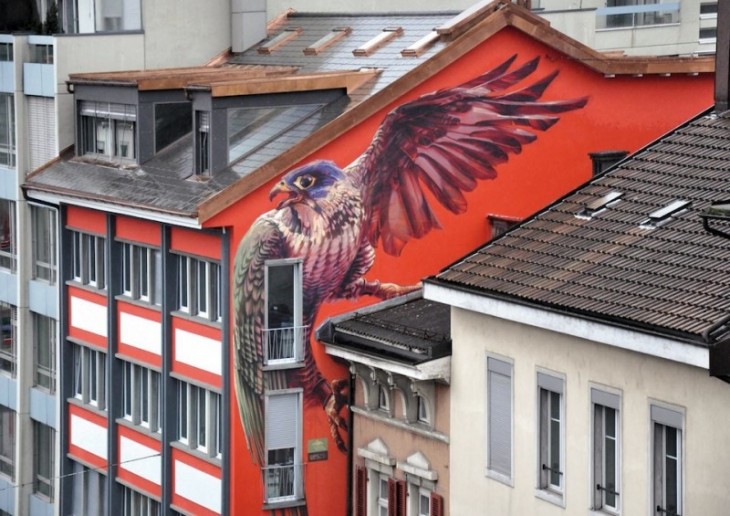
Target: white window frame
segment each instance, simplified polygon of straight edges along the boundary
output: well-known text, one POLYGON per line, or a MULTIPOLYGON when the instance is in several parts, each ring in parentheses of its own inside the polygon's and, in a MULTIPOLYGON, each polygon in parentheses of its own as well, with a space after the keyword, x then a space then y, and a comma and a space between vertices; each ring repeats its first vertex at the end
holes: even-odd
POLYGON ((57 210, 49 207, 31 204, 32 238, 32 253, 33 271, 32 275, 33 279, 38 280, 45 281, 52 285, 56 284, 57 276, 57 265, 58 261, 57 252, 57 210), (41 252, 45 255, 41 260, 41 252))
POLYGON ((287 259, 283 260, 270 260, 265 263, 265 315, 264 362, 268 366, 288 365, 294 363, 303 363, 304 358, 303 345, 304 328, 302 321, 302 261, 298 259, 287 259), (293 322, 291 327, 276 326, 271 319, 269 312, 270 290, 270 280, 271 270, 279 267, 292 267, 293 297, 291 306, 293 322), (291 356, 278 357, 285 354, 280 351, 274 351, 284 347, 278 343, 289 338, 293 339, 293 344, 291 356))
POLYGON ((133 299, 160 306, 162 294, 162 252, 157 248, 124 242, 123 247, 123 294, 133 299))
POLYGON ((565 403, 565 379, 551 372, 537 371, 537 378, 537 462, 537 486, 536 495, 540 498, 564 507, 565 485, 565 443, 566 414, 565 403), (559 448, 558 453, 558 484, 554 484, 551 477, 552 472, 549 465, 553 459, 551 449, 553 442, 552 422, 556 420, 555 415, 557 417, 559 432, 557 443, 559 448), (558 396, 558 414, 554 414, 552 410, 552 401, 554 396, 558 396))
POLYGON ((390 400, 391 394, 390 389, 385 385, 381 384, 377 384, 378 388, 378 403, 377 408, 381 411, 387 413, 389 416, 391 413, 391 404, 390 400))
POLYGON ((116 159, 127 162, 134 162, 137 157, 137 109, 136 105, 80 100, 79 105, 79 115, 80 139, 79 146, 81 154, 108 160, 116 159))
POLYGON ((0 227, 0 269, 15 272, 17 268, 17 237, 16 214, 16 202, 5 199, 0 199, 1 210, 5 212, 7 217, 2 227, 0 227))
POLYGON ((375 505, 377 512, 377 516, 381 516, 385 513, 386 516, 389 512, 389 481, 393 478, 389 475, 384 473, 376 473, 377 482, 375 492, 375 505))
POLYGON ((33 324, 34 368, 34 387, 44 390, 52 394, 56 392, 56 359, 57 325, 55 319, 38 314, 32 313, 33 324), (42 344, 46 344, 48 356, 42 356, 42 349, 40 349, 42 344), (43 364, 38 360, 41 358, 47 359, 47 364, 43 364), (43 385, 42 378, 46 379, 47 385, 43 385), (44 332, 39 331, 45 325, 44 332))
MULTIPOLYGON (((14 99, 14 94, 9 92, 0 92, 0 104, 4 106, 4 111, 9 115, 0 117, 0 124, 4 124, 8 138, 6 142, 0 141, 0 166, 11 168, 16 167, 17 158, 16 154, 17 150, 15 129, 16 123, 14 99)), ((11 63, 12 61, 12 48, 10 51, 11 63)), ((8 45, 6 42, 4 45, 8 45)))
POLYGON ((123 360, 123 418, 154 433, 161 433, 161 423, 160 419, 162 415, 161 404, 161 374, 151 368, 123 360))
POLYGON ((222 306, 221 294, 222 290, 222 282, 221 269, 218 263, 178 254, 178 310, 189 315, 200 317, 213 322, 222 322, 221 310, 222 306))
POLYGON ((55 496, 54 487, 55 481, 54 477, 55 465, 55 432, 52 427, 43 424, 32 420, 33 430, 33 493, 40 496, 52 503, 55 496))
POLYGON ((134 490, 126 486, 123 486, 123 516, 161 516, 163 512, 159 501, 134 490))
POLYGON ((15 450, 17 442, 17 415, 15 411, 8 407, 0 406, 0 413, 3 413, 0 417, 0 475, 9 478, 12 482, 15 477, 15 450))
POLYGON ((8 311, 8 321, 0 320, 0 322, 3 326, 2 343, 0 343, 0 356, 4 366, 0 369, 0 374, 5 374, 15 379, 17 371, 18 332, 17 309, 15 306, 5 303, 0 302, 0 308, 8 311))
POLYGON ((264 483, 264 497, 266 502, 271 504, 294 501, 304 498, 302 448, 303 422, 303 389, 284 389, 265 393, 264 401, 265 407, 265 438, 266 450, 265 455, 266 463, 263 469, 264 483), (286 464, 269 464, 269 457, 270 451, 294 449, 292 463, 286 464), (292 487, 292 494, 275 496, 270 495, 268 489, 269 482, 276 486, 277 477, 279 481, 290 480, 292 487), (297 407, 292 411, 278 413, 274 412, 276 406, 272 400, 277 397, 287 397, 289 405, 297 407), (291 431, 290 442, 291 446, 283 447, 276 446, 287 440, 279 434, 282 429, 291 431))
POLYGON ((106 373, 107 354, 103 351, 78 344, 74 344, 73 350, 74 356, 74 397, 84 403, 95 407, 100 410, 106 410, 107 406, 106 387, 106 373))
POLYGON ((106 276, 105 272, 106 256, 105 237, 76 231, 72 231, 73 255, 73 280, 84 285, 94 287, 100 290, 106 290, 106 276))
POLYGON ((419 394, 416 394, 417 414, 417 422, 430 426, 432 423, 432 419, 430 406, 428 400, 423 396, 419 394))
POLYGON ((223 415, 222 408, 222 394, 178 379, 176 383, 176 402, 178 409, 177 432, 177 441, 212 458, 221 458, 223 449, 222 436, 223 415))
POLYGON ((592 475, 591 490, 592 510, 607 514, 616 515, 620 514, 622 501, 621 492, 621 455, 622 443, 621 420, 621 394, 592 386, 590 390, 591 400, 591 426, 592 430, 591 445, 591 469, 592 475), (614 453, 611 459, 614 464, 614 487, 610 488, 610 479, 606 479, 606 472, 607 462, 609 458, 606 452, 606 441, 614 441, 614 453), (614 421, 613 436, 607 433, 606 416, 611 410, 614 415, 614 421), (615 497, 615 504, 611 505, 608 497, 612 493, 615 497))
POLYGON ((650 434, 650 466, 651 475, 650 480, 652 504, 650 514, 660 516, 674 516, 675 512, 666 512, 666 459, 669 456, 667 452, 667 429, 672 428, 676 434, 676 456, 672 457, 677 463, 676 468, 678 477, 676 481, 677 499, 677 512, 680 516, 685 514, 684 505, 684 473, 685 427, 685 418, 684 409, 658 402, 652 402, 649 407, 651 427, 650 434), (657 438, 660 433, 662 438, 661 443, 657 438), (664 511, 659 511, 660 506, 664 511))
POLYGON ((514 366, 512 360, 488 354, 486 360, 487 391, 486 396, 487 405, 485 426, 486 430, 486 474, 488 477, 513 486, 514 456, 514 366), (509 435, 504 435, 505 429, 505 415, 493 418, 494 402, 504 402, 505 394, 508 398, 507 430, 509 435), (498 453, 493 449, 506 440, 509 450, 498 453), (503 392, 505 385, 496 383, 505 379, 508 383, 508 392, 503 392), (509 461, 508 467, 504 468, 505 459, 509 461))

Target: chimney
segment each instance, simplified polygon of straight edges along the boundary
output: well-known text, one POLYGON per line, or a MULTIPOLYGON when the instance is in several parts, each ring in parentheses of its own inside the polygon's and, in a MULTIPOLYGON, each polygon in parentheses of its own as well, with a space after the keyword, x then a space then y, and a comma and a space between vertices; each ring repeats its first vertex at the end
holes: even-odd
POLYGON ((622 150, 605 150, 607 151, 592 152, 588 154, 592 162, 592 176, 596 177, 622 160, 628 155, 628 151, 622 150))
POLYGON ((231 50, 235 53, 242 52, 246 50, 266 38, 267 34, 266 11, 266 0, 232 0, 231 5, 231 50))
POLYGON ((715 110, 720 113, 728 110, 730 102, 730 1, 724 0, 718 0, 717 28, 716 49, 715 100, 715 110))

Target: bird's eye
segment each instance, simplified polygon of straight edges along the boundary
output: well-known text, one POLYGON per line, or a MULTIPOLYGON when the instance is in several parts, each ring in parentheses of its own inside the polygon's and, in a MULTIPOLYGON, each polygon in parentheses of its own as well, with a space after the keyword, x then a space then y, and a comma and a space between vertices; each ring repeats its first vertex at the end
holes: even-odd
POLYGON ((299 188, 306 189, 310 188, 315 182, 315 178, 310 175, 302 175, 296 179, 295 183, 299 188))

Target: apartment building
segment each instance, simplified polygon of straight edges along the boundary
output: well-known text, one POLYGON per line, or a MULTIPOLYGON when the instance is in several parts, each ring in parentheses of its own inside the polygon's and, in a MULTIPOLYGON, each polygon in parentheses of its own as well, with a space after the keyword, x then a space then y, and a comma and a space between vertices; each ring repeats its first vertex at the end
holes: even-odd
MULTIPOLYGON (((1 391, 3 467, 0 477, 0 511, 4 514, 58 514, 59 464, 61 441, 58 364, 61 305, 60 289, 63 278, 59 273, 58 218, 57 205, 25 201, 19 187, 29 172, 47 164, 74 143, 75 111, 72 94, 65 83, 70 72, 188 65, 207 61, 230 46, 227 2, 150 3, 138 0, 134 2, 59 2, 61 33, 52 35, 0 34, 0 222, 2 229, 0 292, 3 332, 1 391)), ((47 13, 47 3, 39 11, 47 13)))
MULTIPOLYGON (((349 374, 308 336, 325 315, 346 311, 396 293, 457 258, 489 236, 497 223, 521 220, 590 177, 593 169, 587 154, 622 149, 632 151, 698 111, 710 100, 712 59, 615 58, 595 52, 565 37, 523 8, 497 2, 459 13, 329 15, 290 13, 272 22, 269 35, 249 50, 236 52, 244 39, 235 34, 232 54, 214 66, 158 70, 71 74, 70 82, 74 146, 24 179, 24 194, 41 212, 33 219, 41 229, 57 221, 55 262, 49 267, 46 241, 35 236, 37 283, 52 270, 61 295, 36 298, 54 304, 60 344, 55 355, 60 406, 55 413, 59 511, 188 514, 343 513, 346 509, 347 434, 341 422, 346 398, 340 380, 349 374), (286 247, 260 245, 265 221, 301 201, 291 191, 312 187, 312 177, 327 177, 333 185, 349 174, 389 112, 410 113, 423 95, 454 94, 474 81, 489 81, 504 75, 494 86, 496 97, 525 89, 529 98, 554 102, 563 110, 513 128, 516 140, 502 140, 504 151, 484 142, 497 169, 479 172, 485 183, 451 174, 460 164, 421 168, 450 177, 430 184, 443 196, 411 236, 403 234, 403 212, 385 217, 388 239, 375 239, 361 266, 383 282, 361 278, 338 294, 310 288, 317 279, 339 270, 330 263, 311 268, 309 256, 286 247), (656 112, 649 121, 636 116, 642 106, 656 112), (310 444, 317 452, 323 460, 309 460, 310 444)), ((245 25, 253 18, 243 11, 233 18, 245 25)), ((414 138, 411 144, 430 146, 430 138, 414 138)))

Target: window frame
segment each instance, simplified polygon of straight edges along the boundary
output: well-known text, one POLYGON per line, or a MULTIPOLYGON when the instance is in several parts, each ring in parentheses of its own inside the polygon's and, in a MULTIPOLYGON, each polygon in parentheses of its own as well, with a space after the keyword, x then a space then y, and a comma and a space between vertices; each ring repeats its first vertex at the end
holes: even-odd
POLYGON ((54 470, 55 466, 55 432, 53 428, 36 421, 32 421, 33 429, 33 493, 40 496, 53 503, 55 496, 54 488, 55 476, 54 470))
POLYGON ((162 393, 160 372, 147 366, 123 360, 123 401, 122 406, 123 414, 122 418, 153 433, 162 433, 161 422, 162 410, 161 403, 162 393))
POLYGON ((303 363, 304 359, 304 341, 305 328, 302 321, 303 289, 303 263, 301 259, 285 259, 281 260, 269 260, 265 262, 264 303, 265 310, 264 317, 264 341, 263 345, 264 351, 264 365, 271 367, 282 366, 286 367, 292 364, 303 363), (270 303, 272 297, 270 294, 271 272, 274 268, 292 267, 292 305, 291 310, 292 326, 286 327, 280 326, 272 327, 270 303), (291 356, 285 356, 281 358, 270 358, 271 352, 270 347, 277 345, 283 349, 284 345, 276 344, 286 338, 286 333, 278 330, 292 330, 293 343, 291 356))
POLYGON ((178 408, 178 415, 176 427, 176 441, 191 449, 195 450, 213 459, 221 459, 223 450, 222 435, 223 425, 222 394, 204 387, 181 380, 176 380, 176 404, 178 408), (201 428, 204 432, 204 440, 200 438, 201 428), (201 406, 205 412, 201 417, 201 406))
POLYGON ((555 373, 538 370, 537 375, 537 451, 537 478, 536 495, 545 500, 563 506, 565 499, 565 480, 566 476, 565 447, 566 414, 565 391, 565 379, 555 373), (558 474, 559 484, 554 484, 551 479, 552 469, 548 464, 554 464, 551 447, 557 444, 558 448, 558 474), (558 396, 558 416, 559 434, 556 442, 552 440, 554 433, 551 429, 555 421, 553 407, 554 396, 558 396))
POLYGON ((79 283, 102 290, 106 290, 107 286, 105 266, 107 261, 106 250, 106 240, 104 236, 72 230, 72 246, 73 250, 72 267, 72 279, 79 283))
POLYGON ((487 406, 485 427, 486 433, 486 453, 485 470, 488 477, 512 486, 514 475, 514 364, 512 360, 505 357, 488 354, 486 358, 486 386, 487 390, 486 397, 487 406), (492 428, 493 391, 496 390, 491 381, 496 375, 506 377, 509 383, 509 395, 509 434, 508 438, 509 474, 503 471, 493 463, 493 447, 499 444, 493 441, 492 428))
POLYGON ((78 125, 79 129, 78 150, 79 156, 87 156, 108 161, 115 160, 130 163, 135 163, 138 156, 138 126, 137 122, 138 114, 138 106, 134 104, 128 104, 88 100, 78 100, 78 125), (131 148, 131 155, 126 155, 122 150, 131 148))
POLYGON ((31 203, 32 249, 32 279, 46 282, 53 286, 57 283, 58 264, 58 252, 57 227, 58 213, 56 209, 31 203))
POLYGON ((127 486, 123 486, 122 499, 122 516, 161 516, 163 513, 160 501, 139 492, 127 486))
POLYGON ((591 494, 593 511, 614 515, 620 515, 623 499, 621 495, 622 490, 621 483, 622 424, 621 397, 620 393, 607 390, 603 388, 591 387, 590 391, 591 425, 592 432, 591 437, 591 494), (611 489, 606 473, 607 461, 606 442, 612 438, 614 442, 614 477, 613 482, 615 487, 611 489), (609 410, 614 412, 614 436, 607 435, 606 416, 609 410), (616 502, 614 506, 608 505, 607 494, 614 494, 616 502))
POLYGON ((17 235, 16 212, 16 202, 6 199, 0 199, 1 211, 7 214, 6 221, 3 222, 1 230, 3 235, 0 241, 0 269, 14 273, 17 271, 17 235))
POLYGON ((162 306, 162 254, 160 248, 128 242, 122 242, 122 295, 141 302, 156 306, 162 306))
POLYGON ((17 415, 15 411, 8 407, 0 405, 0 475, 10 479, 12 483, 15 478, 15 451, 17 435, 17 415), (5 435, 7 431, 10 435, 5 435))
POLYGON ((8 116, 0 116, 0 123, 5 125, 5 130, 7 134, 7 141, 0 141, 0 156, 6 156, 0 162, 0 166, 11 168, 15 168, 17 163, 16 121, 15 110, 15 97, 14 93, 8 92, 0 92, 0 105, 4 106, 3 110, 8 116))
MULTIPOLYGON (((2 345, 0 348, 0 373, 15 378, 17 374, 18 328, 18 318, 17 307, 8 303, 0 302, 0 315, 5 308, 9 311, 9 345, 6 350, 5 344, 8 339, 5 335, 5 329, 3 329, 2 340, 2 345)), ((1 319, 0 324, 6 324, 1 319)))
POLYGON ((684 472, 685 428, 685 414, 684 409, 659 402, 652 401, 649 408, 651 429, 650 434, 650 482, 652 495, 651 515, 670 516, 674 514, 684 515, 684 482, 685 476, 684 472), (670 457, 676 461, 676 479, 677 511, 667 511, 666 506, 666 490, 667 486, 666 467, 668 455, 666 446, 667 440, 667 429, 673 429, 675 436, 676 456, 670 457), (658 443, 657 436, 660 431, 662 435, 662 441, 658 443), (658 511, 659 507, 663 507, 664 511, 658 511), (658 468, 661 468, 661 477, 659 473, 658 468), (662 464, 659 464, 659 459, 662 459, 662 464), (657 454, 661 453, 661 457, 657 454))
POLYGON ((177 258, 177 307, 178 311, 213 322, 222 323, 222 273, 220 263, 180 254, 177 258), (202 283, 205 288, 200 288, 202 283))
POLYGON ((56 361, 57 323, 55 319, 32 312, 33 326, 33 339, 34 375, 33 386, 54 395, 56 389, 57 365, 56 361), (46 358, 45 363, 40 362, 40 358, 46 358), (41 349, 44 344, 47 346, 47 350, 41 349), (47 379, 47 386, 42 380, 43 378, 47 379), (42 324, 45 331, 41 332, 42 324))
POLYGON ((73 343, 73 362, 74 366, 73 383, 73 397, 85 404, 90 405, 99 410, 106 411, 107 405, 106 379, 108 354, 102 350, 79 344, 73 343))
POLYGON ((266 462, 262 468, 264 483, 264 498, 266 503, 273 504, 290 502, 304 498, 304 492, 303 473, 304 463, 302 459, 303 421, 303 389, 283 389, 279 390, 266 392, 264 400, 265 420, 265 456, 266 462), (286 467, 291 467, 291 478, 292 494, 275 497, 271 497, 268 492, 267 483, 270 477, 286 478, 286 467), (288 412, 286 414, 290 420, 293 416, 293 426, 281 425, 281 415, 272 413, 272 399, 276 397, 290 397, 289 403, 297 406, 294 413, 288 412), (287 447, 272 447, 272 441, 275 440, 272 428, 289 428, 293 435, 291 446, 287 447), (292 461, 288 463, 270 463, 271 452, 292 449, 292 461), (271 423, 272 419, 276 419, 276 424, 271 423))

